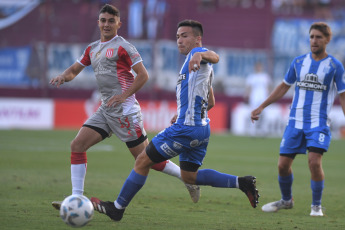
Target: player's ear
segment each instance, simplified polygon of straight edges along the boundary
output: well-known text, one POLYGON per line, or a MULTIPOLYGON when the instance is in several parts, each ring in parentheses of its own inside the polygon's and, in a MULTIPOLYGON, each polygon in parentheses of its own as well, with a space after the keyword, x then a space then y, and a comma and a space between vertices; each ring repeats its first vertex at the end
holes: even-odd
POLYGON ((196 39, 197 42, 200 46, 201 42, 202 37, 201 36, 197 36, 196 39))

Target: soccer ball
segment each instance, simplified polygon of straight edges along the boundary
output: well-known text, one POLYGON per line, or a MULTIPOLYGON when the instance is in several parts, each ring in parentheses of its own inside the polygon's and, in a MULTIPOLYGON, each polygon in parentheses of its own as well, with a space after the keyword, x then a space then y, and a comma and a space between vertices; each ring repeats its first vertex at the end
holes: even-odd
POLYGON ((67 197, 66 197, 62 203, 60 209, 60 215, 63 221, 67 224, 73 227, 81 227, 86 225, 92 218, 94 214, 94 209, 92 204, 90 200, 86 197, 82 195, 71 195, 67 197))

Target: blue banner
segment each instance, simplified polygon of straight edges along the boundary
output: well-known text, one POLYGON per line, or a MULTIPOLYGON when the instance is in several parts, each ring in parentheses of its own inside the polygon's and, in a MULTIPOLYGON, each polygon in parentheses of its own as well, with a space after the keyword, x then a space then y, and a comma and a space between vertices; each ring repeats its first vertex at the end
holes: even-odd
POLYGON ((32 48, 30 47, 19 47, 15 48, 6 48, 0 49, 0 86, 26 86, 33 85, 37 80, 30 79, 30 77, 26 73, 27 68, 29 64, 32 48))

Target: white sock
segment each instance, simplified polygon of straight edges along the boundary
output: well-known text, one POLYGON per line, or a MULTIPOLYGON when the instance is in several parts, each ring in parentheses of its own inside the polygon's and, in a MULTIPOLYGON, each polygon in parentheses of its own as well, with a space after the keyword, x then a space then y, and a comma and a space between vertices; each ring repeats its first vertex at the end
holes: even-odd
POLYGON ((75 195, 83 195, 84 189, 84 184, 87 166, 87 164, 71 164, 71 174, 72 190, 72 194, 75 195))
POLYGON ((117 201, 114 201, 114 204, 117 209, 123 209, 125 208, 120 205, 120 203, 119 205, 117 201))
POLYGON ((169 175, 174 176, 180 179, 181 179, 181 174, 180 167, 173 162, 169 160, 166 164, 164 169, 161 171, 169 175))

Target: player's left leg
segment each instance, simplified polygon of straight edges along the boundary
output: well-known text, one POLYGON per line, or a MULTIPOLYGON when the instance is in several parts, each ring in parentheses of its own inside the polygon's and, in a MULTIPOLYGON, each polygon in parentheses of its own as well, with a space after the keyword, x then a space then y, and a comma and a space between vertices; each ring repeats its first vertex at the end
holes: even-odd
POLYGON ((327 152, 331 141, 331 135, 330 130, 328 126, 318 127, 308 130, 305 131, 307 143, 307 147, 309 152, 308 157, 308 163, 311 174, 311 182, 312 198, 311 211, 310 216, 323 216, 322 208, 321 204, 322 194, 324 187, 324 172, 322 166, 322 160, 324 152, 327 152))
POLYGON ((115 202, 111 202, 109 201, 105 202, 98 199, 99 198, 92 197, 91 200, 94 206, 95 210, 97 210, 101 213, 108 215, 112 220, 119 221, 122 219, 124 211, 138 191, 142 188, 145 183, 150 169, 155 163, 147 156, 146 151, 144 151, 137 157, 136 161, 135 166, 126 180, 115 202))
POLYGON ((238 188, 246 194, 253 208, 257 207, 258 201, 259 196, 258 191, 256 188, 256 178, 252 176, 240 177, 228 174, 222 173, 212 169, 205 169, 197 170, 201 166, 190 162, 180 161, 181 169, 181 173, 183 180, 187 183, 201 185, 208 185, 213 187, 230 188, 238 188))
POLYGON ((311 211, 310 215, 313 216, 323 216, 323 214, 321 206, 322 193, 324 188, 324 172, 322 166, 322 157, 323 149, 321 154, 320 151, 321 149, 314 148, 310 148, 308 159, 309 168, 311 173, 311 180, 312 200, 311 211))

